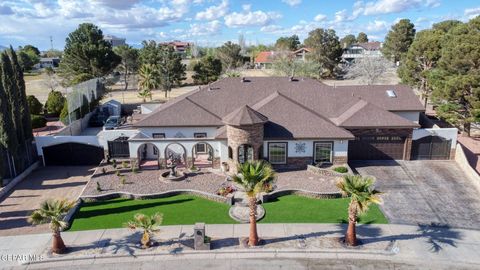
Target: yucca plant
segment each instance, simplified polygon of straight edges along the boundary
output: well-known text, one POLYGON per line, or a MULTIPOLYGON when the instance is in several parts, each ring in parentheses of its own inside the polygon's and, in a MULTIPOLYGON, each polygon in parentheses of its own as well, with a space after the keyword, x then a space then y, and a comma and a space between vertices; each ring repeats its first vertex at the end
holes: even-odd
POLYGON ((52 252, 58 254, 65 253, 66 247, 61 236, 61 231, 66 228, 68 224, 62 220, 69 210, 73 208, 75 202, 64 199, 48 199, 41 203, 40 208, 34 211, 29 217, 28 221, 33 224, 39 224, 50 223, 50 229, 53 234, 52 248, 52 252))
POLYGON ((159 227, 163 221, 163 213, 155 213, 154 215, 150 216, 140 213, 134 215, 133 220, 127 222, 126 225, 129 228, 134 230, 138 228, 143 229, 143 234, 141 239, 141 243, 143 248, 147 248, 151 246, 151 234, 156 231, 159 231, 159 227))
POLYGON ((350 202, 348 210, 348 226, 345 238, 346 245, 354 246, 357 244, 356 231, 356 224, 358 215, 367 211, 371 203, 379 204, 381 203, 380 192, 374 189, 375 180, 370 177, 363 177, 360 175, 345 175, 341 181, 337 183, 337 187, 340 189, 344 196, 350 197, 350 202))
POLYGON ((258 237, 256 221, 257 196, 259 193, 264 191, 265 187, 274 182, 276 174, 270 164, 264 161, 249 161, 238 165, 238 173, 232 176, 233 181, 243 187, 249 199, 249 205, 250 213, 249 217, 250 221, 250 230, 248 244, 250 246, 254 246, 258 245, 258 237))

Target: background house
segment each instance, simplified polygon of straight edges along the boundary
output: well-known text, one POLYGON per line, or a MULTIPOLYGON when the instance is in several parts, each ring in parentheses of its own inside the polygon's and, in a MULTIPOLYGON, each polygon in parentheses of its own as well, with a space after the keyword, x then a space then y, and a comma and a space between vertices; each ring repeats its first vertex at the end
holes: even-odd
POLYGON ((382 57, 381 49, 383 44, 384 43, 378 42, 367 42, 365 43, 356 43, 351 45, 344 49, 344 51, 342 55, 342 59, 347 62, 350 63, 354 61, 359 58, 368 57, 382 57))

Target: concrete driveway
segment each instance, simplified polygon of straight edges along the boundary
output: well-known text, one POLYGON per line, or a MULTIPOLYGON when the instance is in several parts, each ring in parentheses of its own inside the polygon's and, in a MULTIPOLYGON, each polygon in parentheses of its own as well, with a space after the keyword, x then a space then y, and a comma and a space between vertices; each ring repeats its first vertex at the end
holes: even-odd
POLYGON ((49 167, 41 167, 33 172, 13 189, 0 203, 0 236, 11 235, 17 235, 49 232, 48 225, 44 224, 36 226, 30 225, 27 221, 27 217, 33 210, 37 209, 42 201, 48 198, 65 198, 75 200, 80 195, 90 176, 93 172, 93 167, 73 166, 64 166, 60 167, 53 166, 49 167))
POLYGON ((382 209, 391 223, 402 224, 428 224, 435 223, 459 228, 480 229, 480 200, 479 191, 473 183, 454 161, 363 161, 349 163, 353 170, 363 175, 371 175, 377 178, 376 188, 384 192, 382 209))

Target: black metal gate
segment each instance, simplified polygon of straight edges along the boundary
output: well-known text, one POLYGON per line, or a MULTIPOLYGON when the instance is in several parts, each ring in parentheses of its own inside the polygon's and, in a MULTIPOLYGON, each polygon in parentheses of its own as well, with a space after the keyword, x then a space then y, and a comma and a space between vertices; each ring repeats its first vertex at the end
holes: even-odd
POLYGON ((450 157, 451 139, 447 139, 439 136, 428 136, 419 139, 412 142, 412 159, 417 160, 448 160, 450 157))
POLYGON ((108 148, 109 158, 126 158, 130 157, 128 139, 128 137, 120 137, 112 141, 108 141, 108 148))
POLYGON ((71 143, 65 143, 44 147, 43 148, 43 153, 45 164, 46 166, 51 165, 59 165, 63 166, 72 165, 78 166, 91 165, 98 165, 104 157, 104 152, 103 148, 98 146, 90 145, 79 143, 69 142, 71 143))

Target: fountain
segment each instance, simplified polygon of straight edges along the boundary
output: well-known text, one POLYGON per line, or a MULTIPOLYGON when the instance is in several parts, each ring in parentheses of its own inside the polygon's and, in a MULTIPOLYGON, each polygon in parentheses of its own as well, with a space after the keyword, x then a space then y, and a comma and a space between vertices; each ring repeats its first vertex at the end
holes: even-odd
POLYGON ((170 170, 165 172, 161 173, 161 179, 164 180, 175 181, 179 181, 185 179, 186 177, 185 173, 181 171, 177 171, 176 169, 177 165, 180 161, 180 157, 179 157, 173 153, 170 153, 168 159, 169 161, 170 159, 170 164, 166 167, 170 170))

